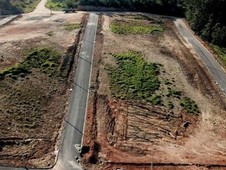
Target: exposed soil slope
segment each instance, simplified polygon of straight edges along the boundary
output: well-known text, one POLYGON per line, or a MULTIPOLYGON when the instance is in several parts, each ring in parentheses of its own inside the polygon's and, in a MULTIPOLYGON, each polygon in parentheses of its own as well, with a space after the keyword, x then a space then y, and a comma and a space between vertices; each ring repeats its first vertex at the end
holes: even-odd
POLYGON ((214 165, 218 168, 225 165, 226 156, 225 130, 225 118, 226 114, 225 105, 225 98, 215 84, 208 72, 199 58, 194 54, 184 45, 171 20, 160 18, 153 18, 148 21, 142 17, 126 16, 113 16, 103 16, 102 25, 99 29, 95 51, 92 78, 92 87, 90 93, 89 105, 88 109, 84 145, 90 147, 90 151, 84 155, 83 164, 89 169, 152 169, 152 165, 160 169, 180 169, 195 168, 204 169, 208 166, 214 165), (121 54, 130 50, 137 51, 141 53, 145 61, 149 63, 156 63, 161 65, 158 77, 161 83, 160 87, 154 92, 156 96, 160 96, 162 102, 155 104, 146 100, 140 100, 129 99, 119 95, 115 95, 111 86, 111 73, 109 68, 120 66, 115 58, 115 54, 121 54), (137 34, 137 29, 142 30, 144 28, 138 26, 133 34, 129 34, 113 33, 111 24, 122 20, 126 23, 141 22, 142 27, 147 22, 151 23, 157 21, 162 24, 164 31, 150 34, 137 34), (184 97, 191 99, 197 104, 199 111, 192 113, 184 107, 183 102, 184 97))
POLYGON ((18 20, 14 21, 9 25, 4 26, 0 30, 0 110, 0 164, 10 166, 22 166, 43 168, 52 166, 55 160, 58 148, 64 117, 67 111, 71 85, 75 72, 77 58, 75 54, 79 44, 81 29, 83 25, 82 13, 65 15, 63 13, 50 16, 49 14, 45 15, 28 14, 18 20))

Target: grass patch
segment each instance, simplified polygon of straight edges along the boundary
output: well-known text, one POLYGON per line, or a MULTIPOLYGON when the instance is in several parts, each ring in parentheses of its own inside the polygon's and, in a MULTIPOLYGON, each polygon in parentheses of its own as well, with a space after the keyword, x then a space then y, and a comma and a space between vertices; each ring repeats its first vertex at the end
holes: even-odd
POLYGON ((214 51, 219 57, 219 58, 223 63, 226 67, 226 48, 217 46, 215 45, 211 45, 214 51))
POLYGON ((57 74, 57 68, 59 64, 60 54, 54 50, 49 48, 39 48, 41 49, 36 49, 27 55, 23 61, 21 63, 17 64, 11 68, 8 69, 0 73, 0 79, 4 79, 6 75, 7 76, 11 77, 16 80, 17 76, 21 75, 21 77, 25 77, 27 74, 31 73, 33 68, 38 68, 42 70, 43 72, 48 74, 52 76, 57 74))
POLYGON ((130 21, 128 21, 115 20, 111 23, 110 28, 113 33, 128 35, 129 34, 151 34, 155 32, 163 32, 163 28, 162 25, 158 24, 150 24, 152 23, 146 24, 142 22, 130 21))
POLYGON ((59 1, 60 0, 47 0, 47 2, 45 6, 50 9, 53 10, 62 10, 66 8, 77 8, 79 1, 77 0, 66 0, 68 1, 63 0, 59 1))
POLYGON ((45 6, 50 9, 53 10, 61 10, 65 8, 66 8, 66 4, 64 2, 60 2, 59 0, 59 2, 55 2, 51 0, 47 0, 47 2, 45 6))
POLYGON ((158 75, 160 70, 159 65, 155 63, 147 63, 142 57, 141 53, 132 51, 116 54, 114 56, 116 60, 116 62, 118 66, 114 68, 110 68, 110 85, 112 93, 113 96, 117 98, 131 99, 140 100, 144 100, 154 103, 152 104, 157 104, 161 103, 161 99, 160 96, 158 96, 154 95, 155 91, 159 89, 160 85, 160 80, 158 79, 158 75))
POLYGON ((33 11, 40 1, 41 0, 24 0, 22 1, 13 1, 13 5, 17 8, 26 13, 31 12, 33 11))
POLYGON ((129 51, 127 52, 113 54, 114 59, 115 58, 117 66, 114 67, 108 66, 109 70, 110 80, 110 85, 111 95, 116 98, 120 99, 131 100, 136 100, 145 101, 150 103, 154 105, 158 105, 165 106, 169 109, 184 109, 188 113, 192 113, 196 114, 200 113, 197 104, 191 99, 185 96, 183 92, 177 89, 173 85, 173 81, 169 80, 170 79, 164 80, 164 79, 160 81, 160 70, 164 71, 161 69, 161 65, 156 63, 149 63, 145 61, 141 53, 133 51, 129 51))
POLYGON ((196 102, 187 97, 183 97, 180 104, 187 112, 192 113, 199 113, 199 110, 197 104, 195 103, 196 102))
POLYGON ((70 31, 81 28, 81 24, 75 23, 66 23, 68 24, 64 24, 65 31, 66 30, 70 31))

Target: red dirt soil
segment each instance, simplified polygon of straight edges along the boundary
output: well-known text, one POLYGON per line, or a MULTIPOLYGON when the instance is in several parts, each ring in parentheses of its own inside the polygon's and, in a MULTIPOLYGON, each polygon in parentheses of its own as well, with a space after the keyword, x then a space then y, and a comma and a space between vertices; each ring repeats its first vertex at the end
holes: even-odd
POLYGON ((130 170, 141 169, 145 170, 158 169, 168 170, 175 169, 226 169, 226 136, 225 132, 226 128, 226 108, 225 97, 220 93, 220 89, 216 86, 212 78, 197 55, 191 53, 190 49, 186 48, 172 21, 167 19, 163 19, 165 30, 163 34, 158 36, 154 35, 147 36, 135 35, 124 36, 111 33, 108 27, 110 22, 116 18, 120 18, 120 16, 105 16, 100 19, 96 40, 91 83, 91 88, 89 96, 88 107, 83 146, 91 147, 89 152, 84 154, 82 161, 85 169, 94 170, 105 169, 130 170), (166 77, 175 80, 175 87, 181 90, 198 104, 201 112, 199 116, 190 114, 178 109, 170 110, 163 106, 154 106, 148 103, 144 102, 121 100, 116 99, 111 96, 108 73, 105 68, 110 64, 114 65, 114 59, 110 55, 119 52, 131 50, 142 51, 147 61, 161 63, 165 69, 161 75, 162 80, 166 77), (185 123, 189 123, 188 127, 185 123))

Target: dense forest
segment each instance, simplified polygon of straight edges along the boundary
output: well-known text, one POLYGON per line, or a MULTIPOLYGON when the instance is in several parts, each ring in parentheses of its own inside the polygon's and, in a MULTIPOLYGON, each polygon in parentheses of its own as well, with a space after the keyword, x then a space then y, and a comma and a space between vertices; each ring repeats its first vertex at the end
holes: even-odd
POLYGON ((205 40, 217 45, 221 46, 226 47, 226 18, 225 20, 226 12, 226 0, 184 0, 185 12, 186 17, 192 29, 205 40))
POLYGON ((182 16, 183 15, 182 0, 80 0, 80 4, 83 5, 90 5, 99 6, 114 7, 119 8, 132 10, 145 11, 153 13, 168 14, 173 14, 178 16, 182 16))
POLYGON ((13 5, 11 3, 9 0, 0 0, 0 15, 14 14, 22 12, 20 10, 13 5))

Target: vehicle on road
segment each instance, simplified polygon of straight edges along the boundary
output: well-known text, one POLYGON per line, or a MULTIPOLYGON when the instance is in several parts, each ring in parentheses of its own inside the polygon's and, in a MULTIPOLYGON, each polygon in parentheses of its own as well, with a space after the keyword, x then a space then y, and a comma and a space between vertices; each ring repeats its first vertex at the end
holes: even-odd
POLYGON ((75 11, 75 9, 73 8, 67 8, 62 10, 66 13, 74 13, 75 11))

